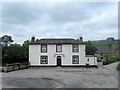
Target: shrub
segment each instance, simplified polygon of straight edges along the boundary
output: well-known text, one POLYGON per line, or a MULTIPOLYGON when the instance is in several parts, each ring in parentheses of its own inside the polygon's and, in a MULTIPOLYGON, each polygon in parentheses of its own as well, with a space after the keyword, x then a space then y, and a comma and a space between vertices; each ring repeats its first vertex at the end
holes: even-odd
POLYGON ((120 70, 120 64, 119 62, 117 69, 119 72, 120 70))
POLYGON ((113 56, 108 60, 103 62, 103 65, 107 65, 112 63, 120 61, 120 58, 113 56))

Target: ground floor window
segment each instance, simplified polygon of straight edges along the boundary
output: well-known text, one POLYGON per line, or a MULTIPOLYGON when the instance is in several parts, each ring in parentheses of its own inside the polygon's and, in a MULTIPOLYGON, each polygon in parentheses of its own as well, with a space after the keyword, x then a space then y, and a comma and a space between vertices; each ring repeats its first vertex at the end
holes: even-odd
POLYGON ((40 63, 43 64, 48 64, 48 56, 41 56, 40 63))
POLYGON ((79 64, 79 56, 77 55, 73 55, 72 58, 72 64, 79 64))

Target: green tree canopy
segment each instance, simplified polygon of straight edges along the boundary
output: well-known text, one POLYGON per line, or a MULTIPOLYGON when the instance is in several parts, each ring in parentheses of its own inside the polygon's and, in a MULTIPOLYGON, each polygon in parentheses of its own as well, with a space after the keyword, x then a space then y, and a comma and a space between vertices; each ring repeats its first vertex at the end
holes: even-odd
POLYGON ((91 41, 87 41, 89 42, 86 42, 86 54, 89 55, 94 55, 97 50, 97 48, 93 45, 91 41))
POLYGON ((30 40, 28 40, 24 41, 24 43, 22 44, 22 48, 23 58, 25 61, 28 61, 29 55, 29 46, 30 40))
POLYGON ((31 41, 28 40, 24 41, 24 44, 23 42, 22 46, 19 44, 11 44, 13 41, 11 36, 5 35, 1 37, 2 51, 2 63, 4 64, 9 63, 24 62, 28 62, 29 47, 29 42, 31 41))
POLYGON ((5 58, 6 63, 12 63, 21 62, 22 60, 22 48, 20 44, 11 44, 8 48, 7 46, 7 51, 4 55, 4 60, 5 58))
POLYGON ((9 46, 13 41, 11 36, 5 35, 1 37, 1 42, 3 45, 4 46, 9 46))

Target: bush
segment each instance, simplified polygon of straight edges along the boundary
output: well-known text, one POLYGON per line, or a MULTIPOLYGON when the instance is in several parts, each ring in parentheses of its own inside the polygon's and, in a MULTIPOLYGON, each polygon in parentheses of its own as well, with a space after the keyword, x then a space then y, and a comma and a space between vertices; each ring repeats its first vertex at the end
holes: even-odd
POLYGON ((119 72, 120 70, 120 64, 119 62, 117 69, 119 72))
POLYGON ((112 63, 120 61, 120 58, 113 56, 108 60, 103 62, 103 65, 107 65, 112 63))

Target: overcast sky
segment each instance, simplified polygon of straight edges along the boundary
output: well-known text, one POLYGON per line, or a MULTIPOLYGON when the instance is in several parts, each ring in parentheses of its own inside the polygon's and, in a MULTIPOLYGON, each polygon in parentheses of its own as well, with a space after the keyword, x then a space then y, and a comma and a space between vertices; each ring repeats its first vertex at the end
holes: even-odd
POLYGON ((22 42, 29 39, 33 36, 40 39, 41 38, 76 38, 80 36, 83 36, 84 40, 96 40, 105 39, 108 37, 113 37, 118 38, 118 3, 116 2, 68 2, 42 2, 37 2, 33 3, 29 2, 10 2, 4 3, 6 2, 2 3, 2 34, 0 35, 11 35, 14 41, 18 43, 24 43, 22 42))

